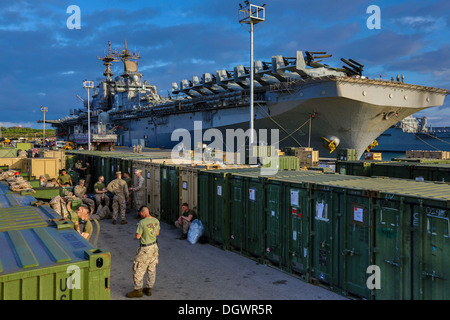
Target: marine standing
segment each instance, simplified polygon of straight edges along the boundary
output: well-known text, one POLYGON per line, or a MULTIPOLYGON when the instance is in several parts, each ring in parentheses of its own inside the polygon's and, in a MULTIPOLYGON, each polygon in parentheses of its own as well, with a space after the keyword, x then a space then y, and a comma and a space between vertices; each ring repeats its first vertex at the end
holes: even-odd
POLYGON ((123 175, 123 179, 127 184, 129 191, 129 200, 127 203, 127 213, 129 213, 132 206, 133 192, 131 188, 133 187, 132 180, 129 173, 128 172, 124 172, 123 175))
POLYGON ((129 199, 129 191, 126 182, 122 179, 122 175, 120 171, 116 171, 116 178, 108 184, 107 189, 110 192, 114 194, 113 201, 113 224, 115 224, 120 210, 121 220, 121 224, 125 224, 127 223, 125 215, 126 213, 126 203, 129 199))
POLYGON ((145 180, 142 176, 142 171, 138 169, 137 171, 136 169, 135 176, 137 177, 137 181, 136 186, 133 187, 129 190, 133 191, 134 195, 134 204, 136 209, 139 210, 142 206, 144 202, 145 192, 144 188, 144 184, 145 180))
POLYGON ((157 236, 159 236, 160 228, 159 220, 151 216, 148 208, 144 206, 140 208, 139 213, 142 219, 138 224, 136 235, 136 239, 140 240, 140 246, 136 253, 133 264, 133 269, 134 290, 125 295, 130 298, 138 297, 142 297, 144 292, 148 297, 150 295, 156 279, 156 267, 158 263, 158 257, 159 251, 157 243, 157 236), (143 288, 144 276, 147 271, 147 280, 145 288, 143 288))

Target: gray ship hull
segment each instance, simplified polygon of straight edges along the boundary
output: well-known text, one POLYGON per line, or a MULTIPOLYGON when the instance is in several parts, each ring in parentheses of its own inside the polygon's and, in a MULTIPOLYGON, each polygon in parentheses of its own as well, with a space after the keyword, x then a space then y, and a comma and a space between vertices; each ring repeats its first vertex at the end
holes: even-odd
MULTIPOLYGON (((275 90, 266 92, 264 100, 255 102, 255 130, 264 129, 279 129, 280 147, 310 146, 318 150, 321 156, 330 157, 330 152, 323 147, 323 136, 334 136, 340 139, 339 148, 349 148, 356 149, 360 158, 366 147, 370 144, 383 132, 400 120, 425 108, 442 104, 445 96, 444 92, 431 92, 423 87, 398 83, 394 85, 390 82, 348 78, 328 78, 301 86, 295 86, 289 91, 279 91, 275 90), (311 138, 309 134, 309 120, 314 115, 311 121, 311 138)), ((209 110, 202 110, 165 115, 134 118, 115 119, 114 125, 118 124, 129 129, 119 133, 119 143, 123 145, 132 145, 133 141, 144 139, 146 147, 173 148, 182 140, 173 138, 172 135, 176 129, 186 129, 194 139, 194 123, 200 121, 203 131, 213 128, 220 130, 225 139, 227 129, 249 129, 249 104, 241 106, 225 107, 209 110)), ((203 143, 210 144, 206 139, 203 143)), ((194 140, 190 145, 194 147, 194 140)))
MULTIPOLYGON (((257 135, 254 142, 261 144, 259 130, 265 129, 269 131, 266 143, 274 144, 274 133, 278 133, 279 142, 278 147, 314 147, 322 157, 334 157, 329 153, 337 148, 357 149, 357 156, 361 157, 365 150, 381 134, 390 127, 408 116, 426 108, 442 105, 448 90, 408 84, 399 81, 370 80, 362 75, 363 65, 353 60, 340 59, 348 65, 337 69, 314 60, 331 56, 321 52, 307 52, 297 51, 296 57, 272 56, 271 62, 255 61, 254 70, 254 126, 257 135)), ((139 144, 144 146, 170 149, 182 142, 190 149, 195 149, 198 143, 211 145, 210 139, 201 137, 209 129, 218 129, 221 133, 217 140, 226 140, 227 130, 237 130, 246 131, 250 125, 250 72, 242 65, 236 66, 233 72, 218 69, 215 74, 204 73, 201 79, 195 75, 191 81, 186 79, 172 85, 172 92, 176 97, 162 98, 155 87, 146 82, 138 71, 136 61, 141 56, 129 52, 127 46, 120 52, 112 51, 109 43, 108 55, 100 59, 106 67, 104 74, 106 78, 96 88, 92 97, 91 129, 101 124, 118 135, 118 144, 128 146, 139 144), (124 62, 124 73, 114 79, 110 68, 112 61, 124 62), (191 143, 179 137, 174 135, 177 129, 184 130, 191 143), (196 140, 195 124, 202 126, 202 134, 196 140)), ((78 133, 88 133, 87 114, 80 110, 74 112, 75 117, 50 122, 57 128, 57 134, 65 134, 70 141, 78 133)), ((227 141, 223 141, 222 149, 226 150, 227 141)), ((242 146, 236 146, 231 151, 237 151, 242 146)), ((214 147, 220 147, 219 143, 214 143, 214 147)))

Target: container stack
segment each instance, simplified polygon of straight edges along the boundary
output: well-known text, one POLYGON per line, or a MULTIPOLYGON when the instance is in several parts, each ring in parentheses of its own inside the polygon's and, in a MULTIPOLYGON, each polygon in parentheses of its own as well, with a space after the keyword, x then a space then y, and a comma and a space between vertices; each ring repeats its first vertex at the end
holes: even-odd
MULTIPOLYGON (((181 203, 187 202, 197 213, 205 228, 204 235, 210 243, 227 250, 232 250, 264 264, 269 264, 311 283, 319 283, 338 293, 366 299, 393 300, 450 299, 449 265, 450 247, 448 240, 450 236, 450 184, 385 177, 367 177, 378 170, 377 166, 386 166, 390 164, 374 160, 360 161, 344 168, 348 171, 359 171, 361 175, 350 175, 307 170, 279 170, 275 175, 265 176, 261 174, 261 168, 208 169, 186 165, 175 165, 168 159, 117 158, 99 155, 93 163, 104 163, 98 167, 104 175, 110 175, 118 167, 132 172, 140 168, 146 181, 146 204, 162 221, 173 224, 180 212, 181 203)), ((92 154, 86 153, 77 155, 89 159, 92 154)))
POLYGON ((24 196, 9 191, 6 183, 0 181, 0 300, 95 300, 110 299, 110 274, 111 258, 109 253, 95 247, 81 236, 74 228, 72 223, 64 219, 46 204, 38 207, 30 205, 37 200, 30 195, 24 196))

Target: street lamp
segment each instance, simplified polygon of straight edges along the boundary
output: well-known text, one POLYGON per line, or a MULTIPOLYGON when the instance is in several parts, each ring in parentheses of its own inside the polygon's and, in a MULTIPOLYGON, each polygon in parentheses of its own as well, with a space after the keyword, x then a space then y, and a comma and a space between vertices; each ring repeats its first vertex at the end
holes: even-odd
POLYGON ((91 139, 90 122, 90 96, 89 96, 91 87, 92 88, 94 88, 94 82, 92 81, 83 80, 83 88, 86 88, 88 93, 88 149, 90 152, 91 148, 91 139))
POLYGON ((45 107, 41 106, 40 109, 41 107, 41 112, 43 112, 43 145, 45 148, 45 114, 48 110, 48 107, 45 107))
POLYGON ((249 25, 250 39, 250 100, 250 145, 254 144, 254 74, 253 41, 254 25, 260 23, 264 22, 265 18, 265 4, 262 6, 258 6, 251 4, 246 0, 244 6, 240 4, 239 15, 239 22, 245 27, 245 25, 249 25))

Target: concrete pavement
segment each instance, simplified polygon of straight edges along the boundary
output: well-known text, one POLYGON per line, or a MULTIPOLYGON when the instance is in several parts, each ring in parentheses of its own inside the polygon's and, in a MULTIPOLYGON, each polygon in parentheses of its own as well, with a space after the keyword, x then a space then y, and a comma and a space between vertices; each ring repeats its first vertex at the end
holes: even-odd
MULTIPOLYGON (((138 299, 147 300, 318 300, 346 300, 348 299, 324 288, 307 283, 275 268, 259 264, 251 259, 230 251, 226 251, 209 244, 191 244, 186 240, 178 240, 181 231, 166 223, 162 222, 160 235, 158 239, 159 249, 159 262, 157 269, 156 281, 151 297, 144 296, 138 299)), ((121 225, 119 217, 117 225, 112 225, 112 220, 108 219, 99 221, 101 229, 98 241, 98 247, 110 252, 112 257, 111 274, 111 300, 131 300, 124 295, 133 289, 132 270, 132 262, 139 243, 135 238, 136 225, 138 220, 134 219, 136 214, 134 210, 127 215, 128 224, 121 225)))

